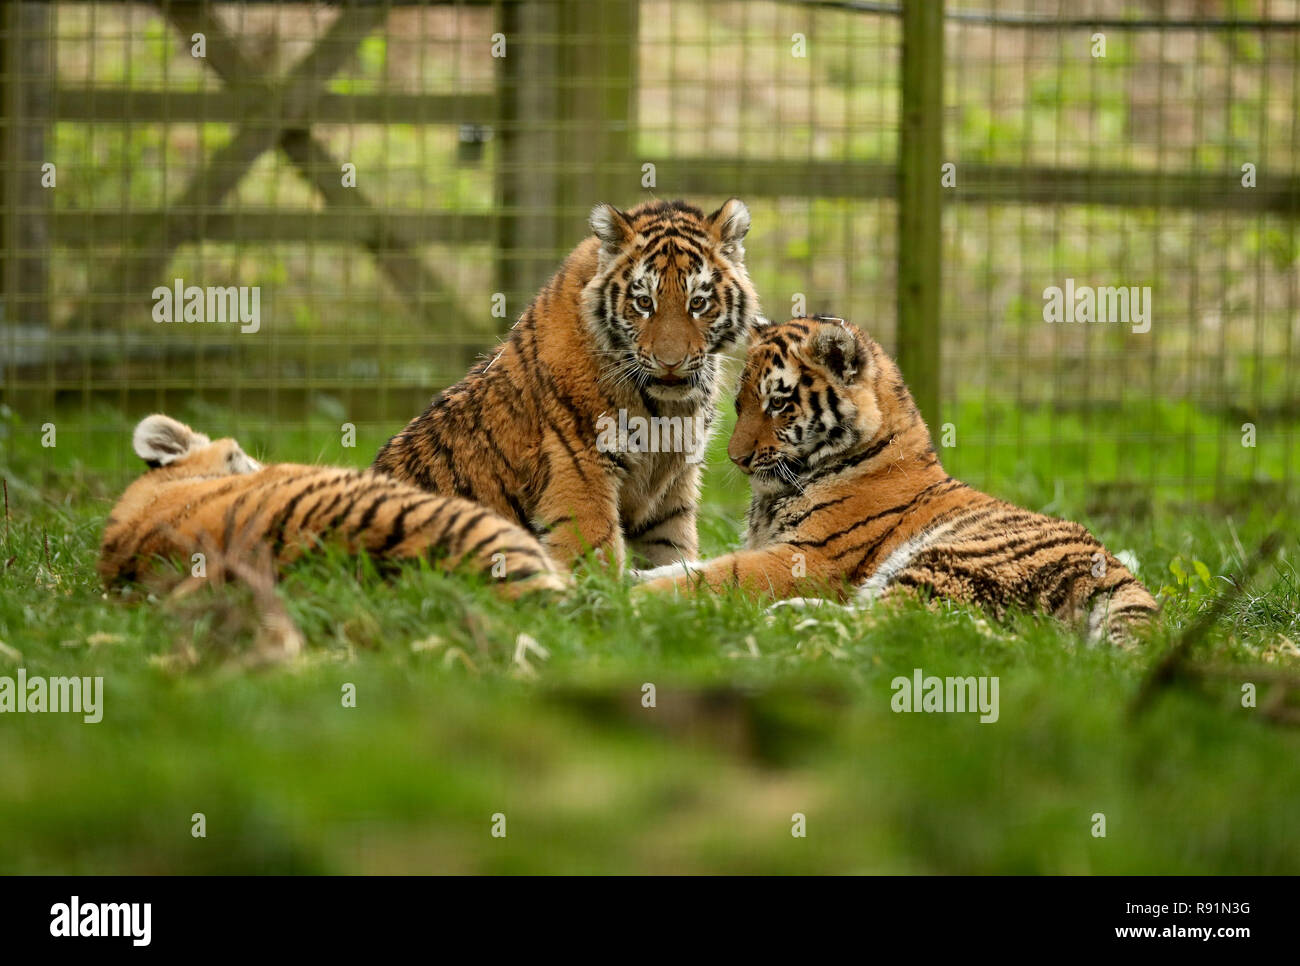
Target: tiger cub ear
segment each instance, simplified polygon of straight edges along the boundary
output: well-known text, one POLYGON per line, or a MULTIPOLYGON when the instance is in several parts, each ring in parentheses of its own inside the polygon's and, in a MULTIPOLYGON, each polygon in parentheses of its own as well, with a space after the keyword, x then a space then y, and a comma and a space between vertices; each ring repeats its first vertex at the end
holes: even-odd
POLYGON ((589 220, 590 229, 600 241, 605 252, 609 254, 617 254, 633 238, 634 232, 625 214, 612 205, 601 202, 593 208, 589 220))
POLYGON ((751 223, 750 211, 742 200, 732 197, 707 218, 710 232, 717 242, 723 255, 741 261, 744 256, 742 241, 749 230, 751 223))
POLYGON ((809 339, 809 349, 813 361, 828 370, 833 377, 845 383, 852 383, 862 371, 870 367, 870 356, 860 334, 854 326, 841 320, 833 322, 820 322, 809 339))
POLYGON ((166 466, 196 448, 210 444, 207 435, 197 433, 183 423, 163 414, 154 414, 143 419, 133 431, 133 451, 152 467, 166 466))

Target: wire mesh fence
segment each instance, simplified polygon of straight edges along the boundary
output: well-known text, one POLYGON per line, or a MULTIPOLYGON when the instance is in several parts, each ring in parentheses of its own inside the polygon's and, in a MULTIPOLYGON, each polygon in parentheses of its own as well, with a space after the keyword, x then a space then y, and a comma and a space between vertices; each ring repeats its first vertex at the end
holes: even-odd
POLYGON ((704 206, 740 195, 754 212, 747 261, 770 318, 819 311, 855 320, 916 369, 921 348, 938 375, 932 429, 951 472, 1013 496, 1085 491, 1090 504, 1133 512, 1170 499, 1288 500, 1297 474, 1297 111, 1300 94, 1300 2, 948 2, 935 47, 914 82, 940 78, 938 110, 907 102, 902 51, 908 20, 894 3, 672 0, 540 0, 487 3, 82 3, 8 3, 1 32, 4 444, 35 447, 53 423, 59 443, 39 455, 53 466, 88 448, 121 451, 123 473, 133 468, 122 431, 147 410, 197 411, 273 451, 286 427, 354 423, 363 442, 352 455, 322 437, 317 456, 359 462, 493 344, 585 229, 591 205, 683 196, 704 206), (916 259, 917 237, 900 235, 900 194, 911 177, 939 187, 935 264, 916 259), (934 135, 944 163, 934 171, 902 170, 904 124, 934 135), (907 272, 939 296, 933 316, 896 321, 907 272))
POLYGON ((997 448, 1045 450, 1061 481, 1071 467, 1101 502, 1143 506, 1152 494, 1178 492, 1233 502, 1275 503, 1287 494, 1296 469, 1295 286, 1297 11, 1294 4, 1148 4, 1020 6, 1025 16, 974 16, 949 23, 946 146, 955 160, 988 167, 990 173, 947 210, 943 330, 947 398, 967 401, 984 436, 974 462, 995 465, 997 448), (1096 297, 1089 324, 1043 324, 1052 287, 1082 308, 1087 289, 1096 297), (1105 287, 1125 287, 1134 299, 1120 319, 1101 324, 1105 287), (1211 15, 1229 9, 1235 19, 1211 15))

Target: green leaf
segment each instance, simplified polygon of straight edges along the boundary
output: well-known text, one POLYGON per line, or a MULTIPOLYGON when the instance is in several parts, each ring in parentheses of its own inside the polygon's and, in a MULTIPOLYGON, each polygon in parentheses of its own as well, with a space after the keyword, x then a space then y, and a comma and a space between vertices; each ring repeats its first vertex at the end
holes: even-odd
POLYGON ((1193 566, 1197 574, 1208 589, 1212 586, 1212 575, 1208 567, 1198 559, 1193 561, 1193 566))

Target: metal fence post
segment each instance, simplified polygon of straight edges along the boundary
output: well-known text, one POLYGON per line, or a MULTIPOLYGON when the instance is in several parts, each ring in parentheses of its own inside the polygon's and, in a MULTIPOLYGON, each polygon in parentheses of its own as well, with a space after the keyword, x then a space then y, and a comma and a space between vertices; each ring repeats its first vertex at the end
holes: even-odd
POLYGON ((570 245, 585 233, 586 216, 597 202, 608 202, 621 207, 640 197, 639 174, 630 164, 634 140, 634 110, 637 55, 638 0, 563 0, 565 41, 561 63, 564 79, 561 147, 563 168, 561 206, 567 214, 564 235, 570 245))
POLYGON ((0 110, 3 114, 3 125, 0 129, 0 208, 3 231, 3 267, 0 272, 3 283, 4 320, 8 324, 41 327, 49 323, 48 291, 49 215, 51 192, 42 186, 42 163, 48 160, 46 142, 50 93, 50 61, 51 11, 43 5, 12 3, 0 10, 0 30, 4 30, 0 53, 0 110))
POLYGON ((905 0, 903 7, 900 146, 898 166, 898 239, 897 294, 898 304, 897 359, 917 403, 933 434, 940 426, 940 323, 942 208, 941 182, 943 113, 944 7, 942 0, 905 0))
POLYGON ((637 182, 626 164, 631 154, 637 18, 634 0, 511 0, 498 7, 498 31, 505 36, 506 56, 497 60, 498 97, 496 175, 496 290, 507 294, 512 319, 557 267, 559 258, 586 233, 585 216, 599 200, 619 204, 637 196, 637 182))
POLYGON ((559 203, 557 177, 559 137, 556 127, 559 104, 558 46, 560 39, 559 5, 531 0, 509 0, 497 8, 497 30, 504 45, 504 57, 495 53, 497 94, 495 194, 494 207, 499 214, 494 234, 495 291, 506 294, 510 318, 515 318, 549 273, 556 236, 555 211, 559 203))

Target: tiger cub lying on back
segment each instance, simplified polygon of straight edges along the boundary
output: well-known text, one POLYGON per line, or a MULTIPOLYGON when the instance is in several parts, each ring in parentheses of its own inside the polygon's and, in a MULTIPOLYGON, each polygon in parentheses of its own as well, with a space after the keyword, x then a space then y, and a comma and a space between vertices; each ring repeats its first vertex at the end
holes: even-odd
POLYGON ((136 580, 157 556, 185 556, 209 546, 228 551, 241 541, 268 542, 278 564, 288 563, 319 541, 385 558, 413 558, 426 555, 448 568, 463 562, 477 570, 502 576, 507 595, 534 590, 562 590, 568 583, 533 536, 487 509, 465 500, 431 495, 383 475, 346 469, 289 464, 262 465, 246 455, 234 439, 212 440, 168 416, 156 414, 143 419, 134 431, 133 448, 151 468, 128 487, 107 520, 98 568, 107 586, 136 580))
POLYGON ((760 331, 749 349, 736 402, 737 422, 727 452, 752 481, 745 549, 699 565, 677 564, 642 573, 649 591, 739 585, 783 599, 818 590, 868 600, 904 589, 981 605, 998 614, 1012 606, 1045 612, 1070 622, 1086 618, 1091 638, 1119 641, 1158 610, 1148 590, 1081 525, 1032 513, 979 492, 943 472, 926 427, 894 362, 866 335, 846 322, 800 318, 760 331))

